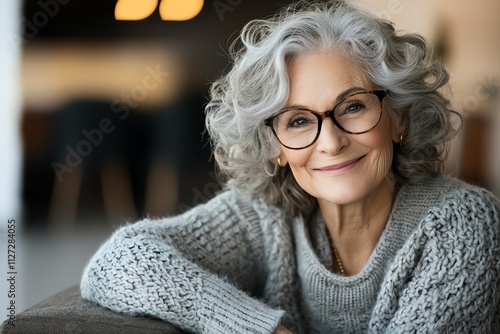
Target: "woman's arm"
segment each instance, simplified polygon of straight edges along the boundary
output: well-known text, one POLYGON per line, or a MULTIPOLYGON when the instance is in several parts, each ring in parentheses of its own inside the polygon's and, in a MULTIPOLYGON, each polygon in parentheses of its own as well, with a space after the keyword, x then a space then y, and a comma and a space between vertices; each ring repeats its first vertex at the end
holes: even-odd
POLYGON ((252 292, 258 288, 264 278, 263 249, 261 234, 256 217, 247 206, 239 207, 229 193, 224 193, 205 205, 198 207, 180 216, 154 221, 146 220, 120 229, 99 249, 85 269, 81 284, 82 296, 112 310, 131 315, 148 315, 160 318, 186 330, 198 333, 273 333, 284 311, 272 309, 242 290, 252 292))
POLYGON ((444 202, 440 209, 431 210, 414 235, 399 253, 406 255, 399 256, 387 276, 372 318, 371 328, 374 332, 397 333, 500 333, 500 203, 487 192, 478 190, 467 190, 444 202))

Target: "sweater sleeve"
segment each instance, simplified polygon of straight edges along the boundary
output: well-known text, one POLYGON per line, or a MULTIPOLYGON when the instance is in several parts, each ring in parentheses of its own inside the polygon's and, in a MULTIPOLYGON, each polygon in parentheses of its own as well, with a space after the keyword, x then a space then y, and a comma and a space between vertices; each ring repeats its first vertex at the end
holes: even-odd
POLYGON ((120 228, 98 250, 85 268, 81 282, 81 293, 84 298, 97 303, 114 311, 130 315, 146 315, 159 318, 193 333, 273 333, 285 311, 273 309, 252 296, 252 292, 258 287, 264 276, 262 234, 256 215, 251 213, 251 206, 238 206, 231 193, 224 193, 206 204, 197 207, 180 216, 153 221, 146 220, 120 228))
POLYGON ((500 333, 500 205, 496 199, 486 191, 468 189, 448 198, 440 208, 432 209, 421 223, 417 231, 401 251, 405 256, 398 256, 398 263, 393 263, 380 297, 381 302, 375 308, 371 326, 374 333, 500 333))

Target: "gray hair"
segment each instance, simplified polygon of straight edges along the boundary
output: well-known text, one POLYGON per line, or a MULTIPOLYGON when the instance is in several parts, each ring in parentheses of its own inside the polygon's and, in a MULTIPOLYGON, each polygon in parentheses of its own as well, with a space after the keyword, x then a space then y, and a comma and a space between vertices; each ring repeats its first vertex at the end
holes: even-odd
POLYGON ((206 126, 212 142, 214 155, 226 189, 233 189, 246 194, 263 196, 268 202, 282 207, 294 215, 307 215, 314 207, 315 199, 304 191, 296 182, 289 167, 279 168, 275 162, 282 149, 270 130, 262 121, 272 116, 285 106, 289 93, 288 62, 295 56, 309 53, 325 51, 335 52, 346 56, 363 66, 367 74, 374 84, 388 91, 384 102, 392 120, 403 128, 403 145, 394 144, 393 171, 400 181, 415 181, 423 177, 435 175, 442 170, 446 143, 456 131, 453 126, 452 115, 459 115, 448 108, 450 102, 438 91, 448 82, 449 76, 444 67, 430 56, 424 38, 416 34, 404 34, 396 32, 391 22, 379 18, 370 12, 342 1, 314 3, 301 1, 284 9, 270 19, 250 21, 243 29, 237 41, 232 45, 230 52, 233 61, 231 70, 211 85, 211 101, 206 106, 206 126))

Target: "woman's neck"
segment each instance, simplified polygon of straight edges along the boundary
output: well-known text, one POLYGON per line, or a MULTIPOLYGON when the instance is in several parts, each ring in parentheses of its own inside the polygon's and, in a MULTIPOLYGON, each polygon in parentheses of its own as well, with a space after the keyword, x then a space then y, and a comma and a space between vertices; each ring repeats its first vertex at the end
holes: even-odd
POLYGON ((333 245, 336 249, 346 275, 354 275, 362 270, 376 246, 382 234, 391 211, 396 192, 396 185, 392 177, 387 177, 379 186, 367 196, 358 202, 348 204, 340 205, 328 202, 319 201, 319 205, 330 235, 333 245))

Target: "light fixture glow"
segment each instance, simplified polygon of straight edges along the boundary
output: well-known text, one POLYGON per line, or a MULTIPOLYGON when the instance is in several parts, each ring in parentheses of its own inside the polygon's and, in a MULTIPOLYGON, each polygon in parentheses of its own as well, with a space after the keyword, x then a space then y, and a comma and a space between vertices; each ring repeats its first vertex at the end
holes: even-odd
POLYGON ((159 8, 161 19, 169 21, 184 21, 189 20, 197 16, 201 11, 204 4, 204 0, 162 0, 160 4, 158 0, 118 0, 115 7, 115 16, 116 20, 136 21, 145 19, 154 13, 159 3, 159 8))
POLYGON ((163 0, 160 4, 160 14, 163 20, 174 21, 182 21, 189 20, 195 17, 199 14, 203 7, 204 1, 202 0, 163 0))
POLYGON ((154 12, 158 5, 158 0, 118 0, 115 7, 115 19, 120 20, 133 21, 142 20, 150 16, 154 12))

